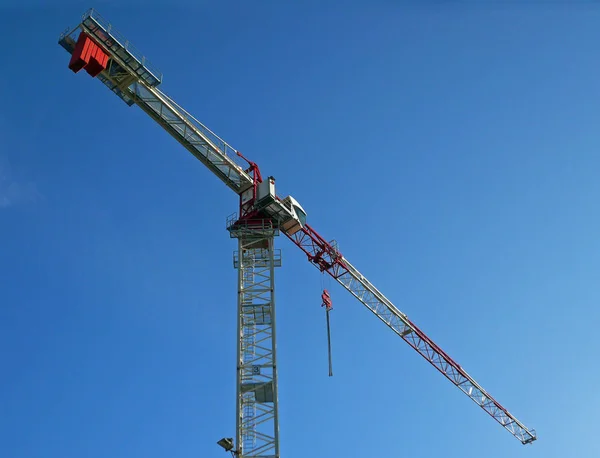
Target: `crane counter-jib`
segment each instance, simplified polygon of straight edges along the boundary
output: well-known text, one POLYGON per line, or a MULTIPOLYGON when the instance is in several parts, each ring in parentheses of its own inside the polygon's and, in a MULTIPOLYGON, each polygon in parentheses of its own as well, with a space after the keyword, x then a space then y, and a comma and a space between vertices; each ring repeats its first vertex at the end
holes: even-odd
POLYGON ((160 125, 191 153, 203 163, 230 188, 238 194, 253 186, 254 180, 237 161, 237 151, 191 115, 160 90, 158 86, 162 80, 162 74, 150 66, 146 59, 134 50, 130 43, 119 35, 115 30, 94 11, 91 10, 83 16, 83 22, 74 29, 63 33, 59 39, 59 44, 71 54, 72 60, 70 66, 74 72, 83 68, 87 70, 96 56, 90 55, 88 48, 80 46, 82 39, 89 38, 92 45, 108 57, 102 72, 92 74, 129 105, 136 104, 160 125))
POLYGON ((166 96, 157 89, 147 87, 137 82, 131 92, 131 96, 135 103, 157 122, 191 153, 203 163, 230 188, 238 194, 253 186, 253 178, 229 155, 236 151, 213 134, 213 138, 205 131, 184 112, 183 112, 166 96))

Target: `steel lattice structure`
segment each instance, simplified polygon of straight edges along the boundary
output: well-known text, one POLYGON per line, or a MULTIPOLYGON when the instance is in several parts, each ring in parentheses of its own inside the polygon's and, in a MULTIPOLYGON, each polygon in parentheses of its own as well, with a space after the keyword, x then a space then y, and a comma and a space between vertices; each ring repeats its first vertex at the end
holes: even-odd
POLYGON ((263 180, 257 165, 247 160, 249 168, 242 166, 242 155, 158 89, 163 76, 106 21, 91 9, 85 14, 78 26, 61 34, 58 43, 72 55, 69 67, 76 72, 84 68, 130 106, 137 105, 240 197, 240 217, 228 220, 230 236, 238 239, 238 250, 234 257, 234 265, 238 270, 238 356, 236 451, 226 442, 227 449, 238 456, 279 458, 274 287, 274 268, 281 265, 281 255, 273 248, 274 237, 281 231, 306 254, 312 264, 332 277, 448 379, 524 445, 537 440, 535 430, 528 428, 502 406, 370 282, 342 255, 334 242, 328 242, 306 223, 306 213, 292 196, 281 198, 275 193, 274 178, 263 180))
POLYGON ((305 229, 289 238, 306 253, 311 263, 322 271, 326 272, 362 303, 398 335, 500 424, 525 445, 536 440, 535 430, 530 430, 511 414, 492 397, 459 365, 451 358, 422 331, 416 325, 360 273, 337 249, 334 243, 328 243, 308 225, 305 229))
POLYGON ((238 330, 236 404, 237 455, 241 458, 246 457, 264 457, 279 458, 278 392, 276 362, 276 334, 274 280, 274 269, 281 266, 281 252, 274 249, 274 238, 279 232, 268 219, 260 220, 258 224, 248 225, 246 221, 230 219, 228 225, 231 237, 238 238, 238 250, 234 254, 234 266, 238 271, 238 330))

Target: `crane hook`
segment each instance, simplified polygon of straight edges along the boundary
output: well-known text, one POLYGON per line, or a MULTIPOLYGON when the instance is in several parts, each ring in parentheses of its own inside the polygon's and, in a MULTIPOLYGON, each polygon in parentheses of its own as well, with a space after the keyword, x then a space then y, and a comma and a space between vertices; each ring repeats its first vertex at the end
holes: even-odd
POLYGON ((331 344, 330 325, 330 318, 329 314, 332 309, 332 303, 331 298, 327 289, 323 289, 323 292, 321 296, 322 300, 322 306, 324 306, 326 311, 327 336, 328 344, 329 373, 329 377, 333 376, 332 365, 331 344))

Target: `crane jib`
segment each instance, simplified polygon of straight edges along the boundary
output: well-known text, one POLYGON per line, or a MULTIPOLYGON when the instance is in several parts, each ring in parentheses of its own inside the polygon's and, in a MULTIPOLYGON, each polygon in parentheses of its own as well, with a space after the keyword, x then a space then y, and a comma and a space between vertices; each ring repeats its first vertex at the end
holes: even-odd
POLYGON ((527 428, 492 397, 450 357, 422 331, 415 325, 380 292, 340 253, 311 227, 307 225, 303 230, 289 237, 308 257, 309 261, 322 271, 326 272, 355 297, 448 379, 514 436, 524 444, 529 444, 537 439, 535 430, 527 428))

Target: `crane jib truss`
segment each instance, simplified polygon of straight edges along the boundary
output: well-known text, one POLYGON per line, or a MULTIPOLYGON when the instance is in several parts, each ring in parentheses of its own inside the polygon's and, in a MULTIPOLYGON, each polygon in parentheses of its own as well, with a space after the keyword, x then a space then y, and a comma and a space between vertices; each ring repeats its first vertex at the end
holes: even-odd
POLYGON ((326 272, 355 297, 455 385, 506 429, 524 444, 532 443, 537 437, 534 430, 529 429, 511 414, 491 396, 459 365, 452 359, 376 288, 331 244, 307 224, 303 230, 289 237, 308 257, 309 261, 321 271, 326 272))
MULTIPOLYGON (((59 44, 73 55, 80 33, 92 37, 94 41, 110 58, 105 69, 95 76, 129 106, 136 104, 238 195, 255 185, 254 179, 238 161, 240 156, 236 150, 178 105, 158 88, 162 80, 162 75, 152 67, 148 61, 135 50, 132 45, 94 10, 90 10, 82 16, 82 22, 73 29, 68 29, 59 37, 59 44)), ((307 256, 310 262, 323 272, 327 273, 356 298, 447 378, 523 444, 528 444, 538 439, 535 430, 527 428, 492 397, 459 365, 452 359, 354 267, 339 251, 334 243, 329 243, 307 223, 301 230, 291 235, 283 231, 307 256)))

